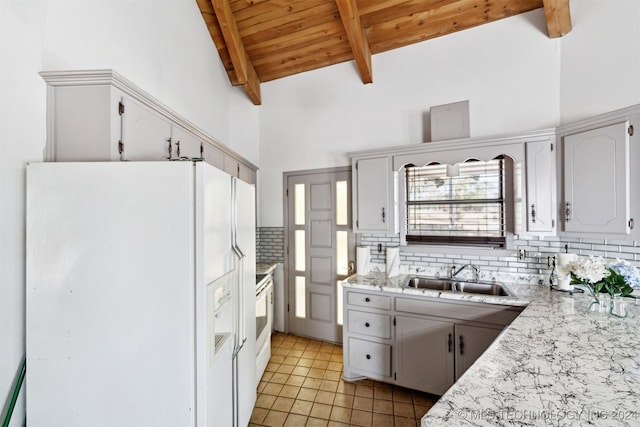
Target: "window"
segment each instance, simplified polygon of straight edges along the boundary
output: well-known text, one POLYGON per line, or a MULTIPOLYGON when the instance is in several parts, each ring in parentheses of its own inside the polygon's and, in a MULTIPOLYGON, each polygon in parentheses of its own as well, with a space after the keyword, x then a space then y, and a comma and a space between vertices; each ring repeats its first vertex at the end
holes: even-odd
POLYGON ((507 225, 512 216, 506 210, 509 193, 507 184, 509 175, 506 170, 511 167, 510 159, 501 157, 488 161, 473 160, 453 165, 432 164, 420 167, 411 166, 405 168, 406 214, 406 242, 413 243, 506 247, 507 225))

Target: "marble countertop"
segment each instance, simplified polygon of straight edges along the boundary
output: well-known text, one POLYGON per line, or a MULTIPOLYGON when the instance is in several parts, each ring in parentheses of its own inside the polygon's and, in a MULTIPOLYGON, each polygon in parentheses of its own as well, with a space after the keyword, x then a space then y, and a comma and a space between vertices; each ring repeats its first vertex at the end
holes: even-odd
POLYGON ((580 426, 587 425, 610 426, 640 426, 640 305, 637 300, 625 299, 628 315, 623 319, 586 312, 591 300, 587 294, 573 294, 550 291, 547 286, 524 284, 506 284, 516 297, 510 299, 481 296, 472 297, 443 292, 401 288, 401 284, 406 276, 388 279, 382 273, 372 273, 365 276, 352 276, 345 281, 345 286, 364 289, 417 294, 433 297, 513 305, 527 305, 523 312, 503 332, 487 350, 439 400, 422 419, 422 426, 507 426, 580 426))

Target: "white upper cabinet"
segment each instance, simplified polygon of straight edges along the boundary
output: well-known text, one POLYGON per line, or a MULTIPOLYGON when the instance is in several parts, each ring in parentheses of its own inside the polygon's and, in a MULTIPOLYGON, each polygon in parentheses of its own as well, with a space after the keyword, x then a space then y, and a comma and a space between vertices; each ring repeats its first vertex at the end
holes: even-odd
POLYGON ((256 167, 118 74, 110 70, 42 72, 41 75, 47 83, 47 140, 45 161, 153 161, 184 158, 201 158, 219 169, 228 170, 228 165, 233 165, 233 175, 252 184, 256 182, 256 167))
POLYGON ((394 174, 391 169, 391 157, 385 156, 372 158, 352 159, 353 191, 353 198, 355 202, 353 208, 354 232, 389 233, 397 233, 395 207, 394 174))
POLYGON ((622 122, 565 136, 563 141, 564 195, 561 210, 564 216, 564 232, 583 235, 593 233, 608 235, 628 235, 632 224, 630 216, 629 121, 622 122))
POLYGON ((555 233, 556 168, 554 146, 552 140, 543 140, 539 141, 526 142, 526 224, 527 232, 539 234, 551 234, 555 233))
POLYGON ((127 96, 123 96, 119 108, 122 123, 119 150, 122 160, 139 161, 156 161, 169 159, 171 142, 172 124, 165 118, 127 96))

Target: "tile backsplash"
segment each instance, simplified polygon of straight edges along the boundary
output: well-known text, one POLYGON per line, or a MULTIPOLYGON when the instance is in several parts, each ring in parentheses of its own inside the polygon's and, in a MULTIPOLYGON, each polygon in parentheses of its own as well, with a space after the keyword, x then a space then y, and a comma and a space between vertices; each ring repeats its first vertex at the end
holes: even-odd
MULTIPOLYGON (((444 271, 452 265, 474 264, 479 267, 483 278, 496 278, 495 272, 499 272, 501 277, 509 276, 513 280, 520 282, 536 283, 540 280, 547 282, 551 270, 547 265, 547 258, 559 252, 564 252, 567 244, 569 252, 581 255, 595 255, 613 259, 617 258, 624 259, 640 267, 640 242, 581 238, 550 237, 540 238, 535 237, 527 239, 519 239, 514 241, 516 251, 524 250, 528 256, 519 261, 517 255, 505 256, 450 254, 438 253, 437 246, 430 251, 413 251, 406 247, 401 248, 400 261, 402 271, 421 272, 432 274, 444 271)), ((257 256, 259 262, 284 263, 284 227, 258 227, 257 232, 257 256)), ((358 236, 357 245, 370 247, 372 264, 384 264, 386 260, 386 247, 400 246, 399 235, 393 236, 362 233, 358 236), (378 243, 383 247, 382 252, 377 251, 378 243)))
POLYGON ((257 257, 257 263, 284 263, 284 227, 258 227, 256 231, 257 257))

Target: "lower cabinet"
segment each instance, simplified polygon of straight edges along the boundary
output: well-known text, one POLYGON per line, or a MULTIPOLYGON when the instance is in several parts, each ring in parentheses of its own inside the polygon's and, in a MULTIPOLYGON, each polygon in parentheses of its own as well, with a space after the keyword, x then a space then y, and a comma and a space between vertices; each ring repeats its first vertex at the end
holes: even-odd
POLYGON ((441 395, 478 359, 506 326, 518 316, 522 308, 479 303, 455 302, 418 296, 410 297, 404 294, 398 297, 382 292, 369 292, 345 288, 344 325, 343 329, 344 379, 349 380, 371 378, 434 394, 441 395))
POLYGON ((454 382, 454 353, 453 349, 454 341, 454 325, 448 322, 417 317, 396 316, 396 344, 395 348, 396 360, 396 380, 398 384, 414 389, 440 395, 444 393, 454 382))

